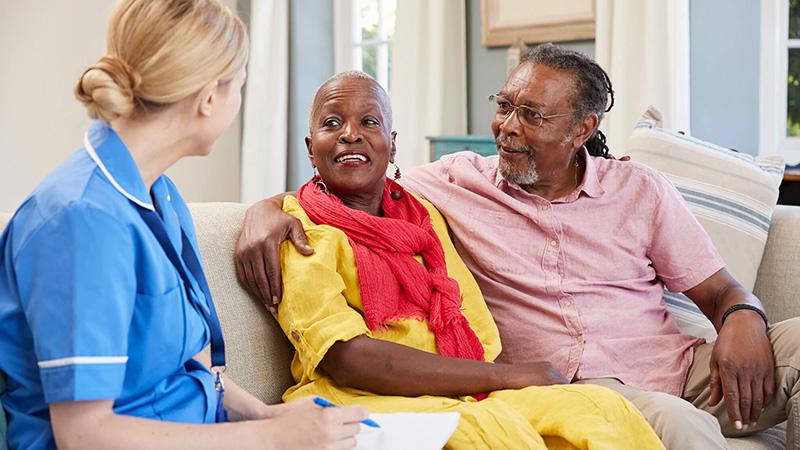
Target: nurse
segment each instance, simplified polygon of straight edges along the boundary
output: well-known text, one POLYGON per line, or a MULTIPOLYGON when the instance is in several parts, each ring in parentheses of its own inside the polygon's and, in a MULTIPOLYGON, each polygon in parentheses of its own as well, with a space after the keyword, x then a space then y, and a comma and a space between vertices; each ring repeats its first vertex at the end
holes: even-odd
POLYGON ((13 449, 61 449, 254 448, 348 448, 355 445, 354 435, 367 411, 351 407, 321 409, 309 399, 283 405, 267 406, 209 368, 224 365, 224 342, 199 258, 193 225, 184 201, 164 171, 184 156, 206 155, 239 111, 248 47, 246 30, 238 17, 216 0, 125 0, 118 4, 108 25, 107 54, 85 71, 76 87, 76 96, 96 120, 84 137, 84 145, 41 183, 24 202, 0 238, 0 371, 7 376, 7 390, 0 398, 8 418, 9 446, 13 449))

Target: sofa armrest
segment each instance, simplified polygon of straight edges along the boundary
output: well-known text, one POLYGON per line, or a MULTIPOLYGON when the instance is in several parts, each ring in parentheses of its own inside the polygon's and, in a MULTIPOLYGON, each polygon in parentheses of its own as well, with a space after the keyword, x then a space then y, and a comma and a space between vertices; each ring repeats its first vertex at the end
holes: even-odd
POLYGON ((778 205, 774 211, 763 258, 760 265, 754 289, 754 293, 761 299, 765 306, 767 314, 773 323, 782 320, 800 315, 800 273, 797 269, 800 256, 800 207, 794 206, 778 205))

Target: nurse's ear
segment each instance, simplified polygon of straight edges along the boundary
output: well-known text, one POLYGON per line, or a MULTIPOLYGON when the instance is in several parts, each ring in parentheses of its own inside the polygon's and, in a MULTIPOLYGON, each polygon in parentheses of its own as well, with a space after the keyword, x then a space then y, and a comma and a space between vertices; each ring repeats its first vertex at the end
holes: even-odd
POLYGON ((202 88, 198 94, 197 101, 197 113, 202 117, 210 117, 220 98, 219 85, 219 81, 212 81, 202 88))

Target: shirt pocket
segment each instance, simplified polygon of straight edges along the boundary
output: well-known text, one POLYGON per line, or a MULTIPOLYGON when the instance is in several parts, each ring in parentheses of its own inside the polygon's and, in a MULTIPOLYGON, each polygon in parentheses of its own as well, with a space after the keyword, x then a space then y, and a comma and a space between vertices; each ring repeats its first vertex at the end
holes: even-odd
POLYGON ((530 273, 531 264, 538 264, 542 252, 541 245, 536 245, 540 240, 533 235, 535 226, 528 217, 514 211, 500 211, 475 208, 467 212, 468 218, 465 233, 456 232, 456 236, 461 242, 461 247, 468 249, 468 256, 480 269, 488 274, 500 277, 530 273))
POLYGON ((192 320, 191 315, 198 315, 193 306, 189 304, 184 288, 183 283, 179 280, 177 285, 160 294, 137 294, 135 311, 132 320, 128 349, 130 370, 134 371, 141 381, 147 380, 151 382, 157 379, 162 379, 172 373, 193 355, 187 355, 192 320))

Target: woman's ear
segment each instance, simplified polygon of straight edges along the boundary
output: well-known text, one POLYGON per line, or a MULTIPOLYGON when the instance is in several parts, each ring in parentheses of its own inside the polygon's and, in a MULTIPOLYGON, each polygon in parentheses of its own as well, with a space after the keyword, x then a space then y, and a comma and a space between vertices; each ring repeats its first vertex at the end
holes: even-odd
POLYGON ((311 136, 307 136, 304 140, 307 147, 307 154, 313 168, 315 166, 312 148, 313 148, 313 142, 311 136))
POLYGON ((391 135, 391 143, 390 162, 394 164, 396 152, 396 140, 397 132, 392 130, 391 135))
POLYGON ((218 91, 219 81, 214 81, 209 83, 201 89, 198 95, 198 100, 197 113, 202 117, 209 117, 212 113, 219 99, 219 93, 218 91))

